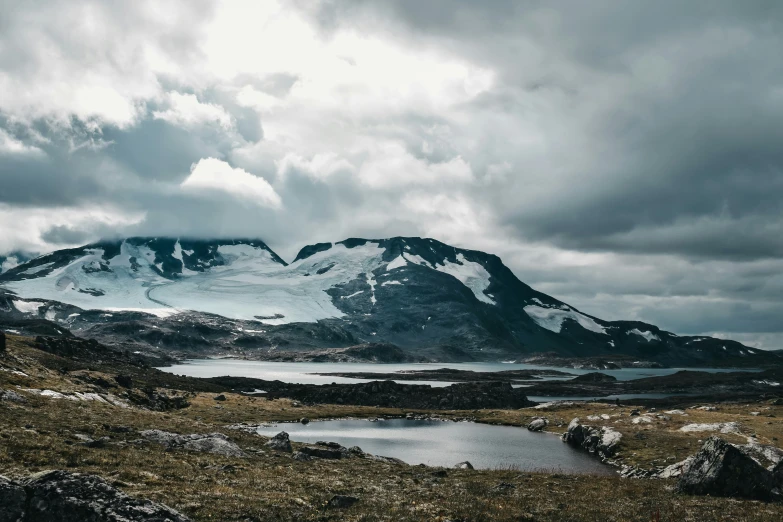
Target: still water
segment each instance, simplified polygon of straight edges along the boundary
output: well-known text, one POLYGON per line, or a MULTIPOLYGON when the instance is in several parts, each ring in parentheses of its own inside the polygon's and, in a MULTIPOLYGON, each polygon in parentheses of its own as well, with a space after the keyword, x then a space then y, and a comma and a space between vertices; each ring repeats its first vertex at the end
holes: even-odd
POLYGON ((393 419, 375 421, 349 419, 345 420, 314 421, 307 425, 296 423, 281 423, 275 426, 259 428, 259 434, 272 436, 281 431, 288 432, 292 441, 301 442, 333 441, 347 447, 358 446, 372 454, 398 458, 410 464, 450 467, 467 459, 475 468, 490 469, 516 469, 522 471, 553 471, 588 474, 612 474, 613 470, 585 452, 579 451, 565 444, 555 435, 544 433, 533 433, 524 428, 449 421, 393 419))
MULTIPOLYGON (((353 372, 377 372, 390 373, 399 371, 424 370, 447 368, 485 372, 524 369, 552 369, 578 375, 597 371, 547 367, 528 364, 498 363, 424 363, 410 364, 341 363, 283 362, 254 361, 231 359, 197 359, 159 369, 169 372, 194 377, 238 376, 256 378, 266 380, 278 380, 290 383, 319 384, 368 382, 370 379, 361 379, 316 375, 316 373, 353 372)), ((614 376, 619 380, 629 380, 653 376, 670 375, 683 368, 650 369, 642 368, 626 368, 617 370, 600 370, 601 373, 614 376)), ((428 384, 432 386, 445 386, 453 383, 446 381, 425 381, 398 381, 419 384, 428 384)), ((694 371, 721 372, 738 370, 706 368, 689 368, 694 371)))

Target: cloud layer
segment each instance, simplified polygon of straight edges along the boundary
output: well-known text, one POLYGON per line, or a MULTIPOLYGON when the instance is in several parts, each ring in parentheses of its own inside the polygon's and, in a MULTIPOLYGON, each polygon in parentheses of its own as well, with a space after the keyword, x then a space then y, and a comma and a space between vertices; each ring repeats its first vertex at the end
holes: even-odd
POLYGON ((0 253, 57 249, 105 236, 132 234, 261 237, 288 259, 304 244, 360 236, 421 235, 498 254, 527 283, 598 316, 646 320, 680 333, 718 333, 766 348, 783 348, 783 153, 778 141, 783 131, 783 9, 779 2, 666 1, 644 4, 608 2, 427 1, 205 2, 34 1, 3 4, 0 34, 0 253))

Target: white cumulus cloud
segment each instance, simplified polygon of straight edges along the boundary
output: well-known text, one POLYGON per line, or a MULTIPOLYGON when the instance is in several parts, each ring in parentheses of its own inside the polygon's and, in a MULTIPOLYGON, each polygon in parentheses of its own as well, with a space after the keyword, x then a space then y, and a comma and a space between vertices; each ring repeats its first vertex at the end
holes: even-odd
POLYGON ((227 162, 214 158, 204 158, 192 166, 190 175, 181 183, 181 187, 188 190, 207 192, 217 190, 262 206, 277 208, 282 207, 282 200, 275 190, 263 177, 255 176, 240 168, 233 168, 227 162))
POLYGON ((200 102, 195 94, 184 94, 177 92, 170 92, 166 95, 168 107, 165 111, 153 111, 153 118, 166 121, 174 125, 187 128, 208 124, 216 124, 226 130, 232 127, 231 117, 224 108, 216 104, 200 102))

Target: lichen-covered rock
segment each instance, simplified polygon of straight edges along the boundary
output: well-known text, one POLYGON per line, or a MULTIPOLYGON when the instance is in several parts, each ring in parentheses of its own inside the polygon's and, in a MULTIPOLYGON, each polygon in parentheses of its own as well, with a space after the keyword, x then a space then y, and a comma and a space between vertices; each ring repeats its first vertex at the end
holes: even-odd
POLYGON ((247 455, 236 444, 232 442, 224 435, 220 433, 182 435, 160 430, 147 430, 140 433, 142 437, 152 442, 163 445, 171 449, 182 449, 190 451, 205 452, 226 456, 235 457, 244 457, 247 455))
POLYGON ((26 499, 26 494, 23 487, 5 477, 0 476, 0 522, 23 522, 26 499))
POLYGON ((747 498, 762 500, 772 499, 775 487, 773 473, 764 468, 737 448, 718 437, 712 436, 705 442, 688 467, 682 474, 677 485, 678 491, 691 494, 747 498))
POLYGON ((289 436, 287 432, 282 431, 276 435, 269 440, 266 444, 266 446, 274 450, 290 453, 292 452, 292 448, 289 436))
POLYGON ((133 498, 119 491, 97 476, 59 471, 50 471, 35 475, 25 483, 26 496, 26 512, 23 518, 24 522, 49 522, 55 520, 62 522, 188 522, 188 518, 167 506, 146 500, 133 498))
POLYGON ((528 430, 536 432, 541 431, 548 425, 548 420, 544 418, 536 418, 530 422, 527 427, 528 430))
POLYGON ((11 390, 0 390, 0 401, 15 402, 21 403, 26 402, 25 398, 17 393, 11 390))
POLYGON ((591 453, 596 453, 603 457, 611 457, 615 455, 620 442, 622 438, 622 434, 610 427, 594 427, 583 425, 579 422, 579 418, 574 418, 569 424, 567 430, 562 436, 563 441, 573 446, 580 447, 591 453))

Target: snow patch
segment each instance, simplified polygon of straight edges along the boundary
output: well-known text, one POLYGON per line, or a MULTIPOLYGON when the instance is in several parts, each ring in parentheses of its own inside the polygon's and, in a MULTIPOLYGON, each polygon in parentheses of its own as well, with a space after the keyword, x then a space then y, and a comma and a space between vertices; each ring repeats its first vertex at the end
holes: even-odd
POLYGON ((570 319, 576 322, 585 329, 596 333, 608 335, 603 327, 591 318, 572 310, 567 310, 540 307, 535 305, 529 305, 524 307, 524 311, 541 327, 559 334, 563 323, 566 319, 570 319))
POLYGON ((14 307, 20 312, 25 313, 38 314, 40 307, 45 304, 40 302, 28 301, 14 300, 13 303, 14 307))
POLYGON ((483 292, 490 286, 490 275, 482 265, 478 263, 469 261, 465 259, 464 255, 461 253, 456 256, 458 263, 452 263, 446 259, 443 265, 439 265, 435 267, 436 270, 451 275, 460 281, 472 291, 478 300, 488 304, 497 304, 488 296, 483 292))
POLYGON ((393 280, 391 281, 386 281, 381 284, 381 286, 394 285, 402 285, 401 281, 393 280))
POLYGON ((403 255, 400 255, 386 265, 386 270, 388 271, 407 266, 407 262, 403 255))
POLYGON ((634 334, 644 338, 648 342, 655 340, 660 341, 660 338, 656 335, 649 331, 641 331, 638 329, 633 329, 627 332, 628 335, 634 334))

